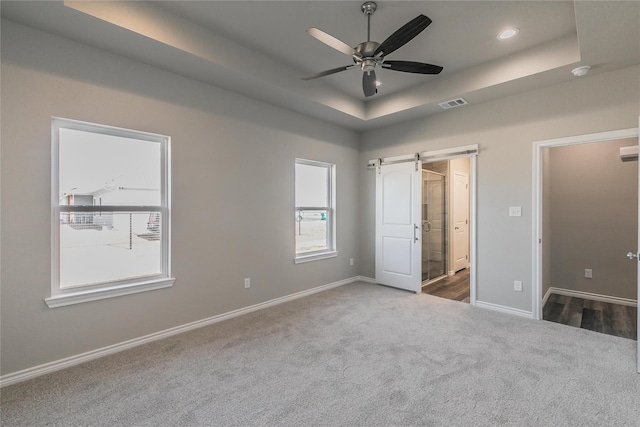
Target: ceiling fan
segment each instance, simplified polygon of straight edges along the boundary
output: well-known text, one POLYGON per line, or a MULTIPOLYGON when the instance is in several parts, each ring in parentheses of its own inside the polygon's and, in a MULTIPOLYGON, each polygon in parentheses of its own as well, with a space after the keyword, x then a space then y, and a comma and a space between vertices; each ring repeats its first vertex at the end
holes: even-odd
POLYGON ((353 58, 354 64, 328 70, 303 78, 303 80, 309 80, 333 74, 350 69, 358 67, 363 71, 363 90, 366 97, 377 94, 377 82, 375 72, 376 67, 409 73, 426 74, 439 74, 444 68, 440 66, 412 61, 385 61, 385 57, 410 41, 432 23, 431 19, 422 14, 410 21, 395 32, 380 44, 370 40, 370 25, 371 15, 377 10, 377 3, 370 1, 361 4, 361 10, 367 17, 367 41, 359 44, 353 48, 340 40, 316 28, 306 29, 309 34, 327 45, 353 58))

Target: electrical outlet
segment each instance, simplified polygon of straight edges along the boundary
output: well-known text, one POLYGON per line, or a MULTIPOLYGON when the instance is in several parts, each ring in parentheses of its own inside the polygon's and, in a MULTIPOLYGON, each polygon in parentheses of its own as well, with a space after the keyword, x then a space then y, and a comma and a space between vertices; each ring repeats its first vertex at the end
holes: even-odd
POLYGON ((351 267, 352 266, 354 265, 354 259, 352 258, 351 257, 349 261, 351 267))
POLYGON ((509 207, 509 216, 514 217, 518 217, 522 216, 522 208, 519 206, 513 206, 509 207))
POLYGON ((585 278, 591 278, 593 277, 592 273, 592 269, 586 269, 585 268, 584 273, 585 278))
POLYGON ((244 281, 244 288, 250 288, 250 278, 245 278, 244 281))
POLYGON ((514 283, 514 291, 522 292, 522 281, 515 280, 514 283))

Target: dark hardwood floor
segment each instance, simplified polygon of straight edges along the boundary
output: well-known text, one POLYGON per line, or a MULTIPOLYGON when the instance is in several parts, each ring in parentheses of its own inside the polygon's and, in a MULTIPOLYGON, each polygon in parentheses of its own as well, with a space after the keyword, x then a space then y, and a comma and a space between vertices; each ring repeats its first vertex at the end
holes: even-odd
POLYGON ((422 293, 428 294, 440 297, 469 303, 470 297, 470 269, 467 268, 458 272, 453 276, 444 279, 435 283, 426 286, 422 288, 422 293))
POLYGON ((637 307, 614 304, 555 294, 551 294, 543 309, 543 319, 553 322, 586 329, 611 335, 637 340, 637 307))

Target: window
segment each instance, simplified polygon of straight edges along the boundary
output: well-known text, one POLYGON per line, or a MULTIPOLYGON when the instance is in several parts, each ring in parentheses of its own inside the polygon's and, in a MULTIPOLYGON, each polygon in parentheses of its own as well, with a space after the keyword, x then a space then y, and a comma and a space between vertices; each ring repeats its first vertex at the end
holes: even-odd
POLYGON ((174 279, 170 278, 169 246, 169 137, 159 135, 64 119, 54 118, 52 122, 52 296, 45 300, 50 307, 54 307, 171 286, 174 279))
POLYGON ((295 233, 296 263, 337 256, 335 244, 335 165, 308 160, 296 159, 295 166, 295 233))

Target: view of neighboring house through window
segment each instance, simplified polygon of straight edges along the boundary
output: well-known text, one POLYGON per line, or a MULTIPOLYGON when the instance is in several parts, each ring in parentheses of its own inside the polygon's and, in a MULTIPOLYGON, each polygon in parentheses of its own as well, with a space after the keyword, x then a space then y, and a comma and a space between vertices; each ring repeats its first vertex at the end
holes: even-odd
POLYGON ((90 289, 169 278, 168 175, 168 137, 99 125, 62 119, 53 119, 53 153, 54 181, 53 185, 54 245, 54 282, 52 289, 53 295, 80 289, 90 289))
POLYGON ((296 261, 304 261, 336 255, 335 248, 335 204, 334 200, 335 189, 334 185, 335 165, 307 160, 297 159, 295 165, 295 217, 296 261))

